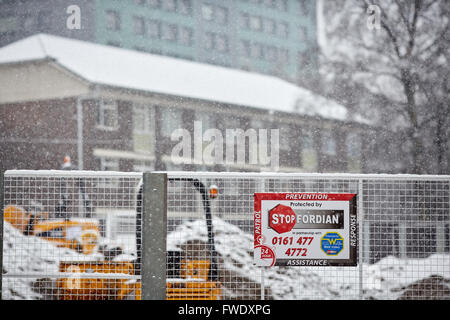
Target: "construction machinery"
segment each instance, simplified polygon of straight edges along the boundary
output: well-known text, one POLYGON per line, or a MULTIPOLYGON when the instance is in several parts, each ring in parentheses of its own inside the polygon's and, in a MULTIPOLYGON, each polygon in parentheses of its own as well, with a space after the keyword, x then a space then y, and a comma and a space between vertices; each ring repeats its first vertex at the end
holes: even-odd
MULTIPOLYGON (((112 247, 99 245, 101 241, 99 223, 97 219, 90 218, 92 214, 92 208, 90 200, 85 192, 84 183, 81 179, 77 179, 79 190, 83 200, 84 212, 89 218, 72 218, 68 213, 69 199, 64 185, 61 198, 55 209, 56 219, 49 219, 49 214, 40 210, 35 210, 28 212, 20 206, 10 205, 4 209, 4 219, 27 236, 35 236, 46 240, 60 247, 69 248, 86 255, 93 253, 101 253, 101 260, 80 259, 80 261, 60 261, 59 268, 60 277, 50 283, 47 279, 37 279, 37 283, 45 280, 45 287, 51 287, 56 294, 48 298, 57 298, 63 300, 121 300, 125 299, 136 300, 141 300, 141 258, 142 246, 141 242, 143 199, 143 186, 141 182, 138 188, 136 198, 136 246, 137 258, 131 261, 118 261, 120 254, 124 253, 122 247, 112 247)), ((216 300, 221 298, 221 289, 218 276, 211 212, 210 199, 218 196, 217 186, 212 186, 208 192, 202 182, 197 179, 185 178, 169 178, 169 181, 179 181, 190 184, 201 194, 202 202, 208 237, 207 250, 207 257, 199 260, 187 256, 180 250, 167 250, 166 299, 207 300, 216 300)))
MULTIPOLYGON (((63 273, 71 273, 71 277, 61 278, 57 281, 58 295, 60 299, 69 300, 121 300, 125 299, 136 300, 141 300, 141 283, 138 277, 141 273, 141 259, 142 245, 141 240, 143 187, 141 183, 137 193, 136 206, 136 240, 137 258, 133 261, 111 261, 115 254, 111 255, 109 261, 101 261, 89 262, 83 261, 61 262, 59 271, 63 273)), ((168 300, 217 300, 221 298, 221 289, 218 274, 211 213, 211 208, 208 193, 203 183, 197 179, 185 178, 170 178, 169 181, 183 181, 190 184, 201 194, 208 235, 207 247, 209 259, 195 260, 185 257, 182 251, 167 251, 166 296, 168 300)), ((210 189, 213 197, 217 197, 217 186, 210 189)))
POLYGON ((48 212, 40 212, 26 211, 23 207, 14 205, 7 205, 4 210, 4 219, 24 234, 28 236, 35 236, 51 242, 57 246, 72 249, 80 253, 87 254, 93 253, 97 249, 100 234, 98 221, 94 219, 48 219, 48 212))

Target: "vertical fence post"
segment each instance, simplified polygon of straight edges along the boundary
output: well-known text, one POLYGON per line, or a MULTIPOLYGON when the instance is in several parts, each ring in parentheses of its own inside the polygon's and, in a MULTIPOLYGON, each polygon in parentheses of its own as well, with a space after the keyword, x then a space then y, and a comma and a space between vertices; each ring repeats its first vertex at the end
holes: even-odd
POLYGON ((166 249, 167 227, 167 174, 163 173, 155 173, 145 172, 143 175, 143 196, 142 227, 142 270, 141 274, 142 280, 142 300, 166 300, 166 249))
POLYGON ((358 210, 357 215, 359 222, 358 226, 359 232, 358 230, 359 238, 358 252, 359 268, 359 299, 362 300, 363 298, 363 272, 364 254, 364 226, 363 222, 364 218, 363 199, 363 180, 359 178, 358 183, 358 202, 357 206, 358 210))
MULTIPOLYGON (((265 300, 265 273, 264 271, 265 267, 260 267, 261 286, 261 290, 260 295, 261 300, 265 300)), ((265 182, 264 178, 258 178, 258 192, 263 193, 261 192, 265 192, 265 182)))
POLYGON ((2 291, 3 259, 3 224, 4 214, 3 216, 4 208, 4 173, 1 169, 0 172, 0 300, 2 300, 2 291))

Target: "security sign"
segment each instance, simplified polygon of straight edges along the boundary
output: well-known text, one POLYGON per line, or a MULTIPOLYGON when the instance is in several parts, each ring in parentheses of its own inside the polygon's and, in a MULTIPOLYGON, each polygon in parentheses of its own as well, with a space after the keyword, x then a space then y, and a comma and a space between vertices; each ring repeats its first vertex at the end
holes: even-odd
POLYGON ((256 265, 263 266, 357 266, 357 228, 356 205, 356 194, 341 193, 254 193, 254 261, 256 265))
POLYGON ((296 216, 294 212, 291 207, 279 204, 275 207, 269 211, 269 223, 271 228, 280 234, 291 231, 294 226, 296 222, 296 216))

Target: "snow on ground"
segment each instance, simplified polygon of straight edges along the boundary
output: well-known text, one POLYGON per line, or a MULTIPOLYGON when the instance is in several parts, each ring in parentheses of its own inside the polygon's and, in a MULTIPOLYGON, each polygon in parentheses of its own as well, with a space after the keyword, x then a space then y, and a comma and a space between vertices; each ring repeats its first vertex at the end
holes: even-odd
MULTIPOLYGON (((450 256, 443 254, 435 254, 425 259, 401 259, 390 256, 380 260, 375 264, 362 264, 363 283, 361 293, 359 285, 360 267, 303 267, 299 268, 275 267, 262 269, 253 265, 253 236, 230 224, 216 217, 213 221, 215 237, 216 250, 223 259, 223 264, 220 268, 234 271, 241 276, 259 284, 264 276, 264 286, 270 289, 273 298, 278 299, 357 299, 361 298, 380 299, 395 299, 399 298, 407 286, 419 280, 427 278, 433 275, 438 275, 450 280, 450 256)), ((195 240, 207 242, 207 232, 205 220, 197 220, 180 225, 174 232, 168 234, 168 247, 181 247, 187 240, 195 240)))
POLYGON ((43 240, 33 236, 25 236, 7 222, 4 222, 3 239, 3 260, 2 299, 24 299, 31 300, 40 298, 40 295, 30 289, 35 278, 8 277, 8 275, 19 273, 55 273, 59 271, 59 261, 69 261, 92 260, 99 259, 97 254, 88 255, 80 254, 71 249, 57 247, 49 241, 43 240))
MULTIPOLYGON (((363 283, 361 297, 359 283, 360 267, 305 267, 299 268, 275 267, 262 269, 253 265, 253 236, 243 231, 236 226, 214 217, 213 223, 216 249, 219 256, 219 274, 234 275, 226 279, 239 283, 240 288, 247 286, 254 288, 249 297, 260 298, 260 286, 267 288, 266 298, 283 299, 398 299, 409 285, 417 281, 433 276, 440 276, 450 283, 450 255, 435 254, 425 259, 401 259, 389 256, 374 264, 362 264, 363 283)), ((94 260, 99 258, 98 253, 86 256, 69 249, 57 247, 47 241, 34 237, 26 237, 5 221, 4 226, 4 240, 3 273, 35 272, 48 273, 58 272, 59 260, 94 260)), ((207 228, 204 220, 196 220, 183 223, 167 236, 167 249, 182 248, 188 242, 196 242, 207 243, 207 228)), ((40 295, 32 291, 32 278, 14 278, 3 276, 3 299, 39 299, 40 295)), ((237 293, 237 289, 228 283, 222 283, 223 289, 230 298, 243 296, 237 293)))

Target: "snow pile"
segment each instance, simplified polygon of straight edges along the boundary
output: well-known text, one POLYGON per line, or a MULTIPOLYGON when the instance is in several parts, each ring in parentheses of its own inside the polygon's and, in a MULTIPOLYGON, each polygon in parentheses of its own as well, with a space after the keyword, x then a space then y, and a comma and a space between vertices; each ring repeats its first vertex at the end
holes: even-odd
MULTIPOLYGON (((374 264, 362 264, 363 288, 360 296, 359 281, 360 271, 359 267, 328 267, 324 268, 316 267, 289 268, 285 267, 261 268, 253 265, 253 235, 244 232, 239 228, 216 217, 213 221, 216 249, 219 256, 219 276, 226 271, 232 271, 237 275, 236 279, 247 282, 249 286, 262 285, 269 289, 269 298, 280 299, 361 299, 398 299, 409 286, 419 280, 435 276, 450 280, 450 256, 443 254, 435 254, 425 259, 401 259, 393 257, 387 257, 374 264)), ((168 248, 183 248, 185 243, 199 241, 207 244, 207 232, 205 220, 196 220, 181 225, 173 232, 168 235, 168 248)), ((233 294, 227 290, 228 283, 222 283, 227 293, 233 298, 233 294)), ((260 291, 254 293, 259 299, 260 291)))
POLYGON ((33 236, 25 236, 20 231, 13 227, 8 222, 4 222, 3 247, 3 260, 2 299, 22 299, 31 300, 40 299, 41 295, 32 290, 33 284, 37 277, 33 278, 29 277, 9 277, 13 274, 23 273, 26 274, 53 274, 59 272, 59 261, 65 261, 96 260, 99 256, 96 254, 88 255, 80 254, 73 250, 57 247, 49 241, 43 240, 33 236))
MULTIPOLYGON (((450 298, 450 255, 435 254, 425 259, 400 259, 393 257, 386 257, 375 264, 362 264, 363 282, 361 296, 359 288, 359 277, 361 271, 359 267, 305 267, 291 268, 283 267, 261 268, 253 265, 253 236, 237 227, 219 218, 214 218, 213 225, 218 261, 219 278, 225 299, 259 299, 261 295, 261 288, 265 287, 265 299, 321 299, 399 299, 408 294, 412 298, 421 299, 437 294, 437 298, 450 298), (426 289, 418 291, 410 291, 421 286, 426 289), (429 289, 432 281, 434 285, 434 291, 429 289)), ((47 241, 31 236, 25 236, 5 221, 4 226, 4 239, 3 274, 32 273, 50 274, 58 272, 59 260, 96 260, 100 258, 98 253, 87 256, 65 248, 59 248, 47 241)), ((168 250, 182 250, 199 258, 207 258, 207 229, 205 220, 194 220, 180 225, 172 232, 168 234, 167 245, 168 250)), ((36 278, 13 277, 3 276, 3 299, 40 299, 43 297, 32 289, 36 278)), ((50 278, 50 276, 39 276, 39 278, 50 278)))

